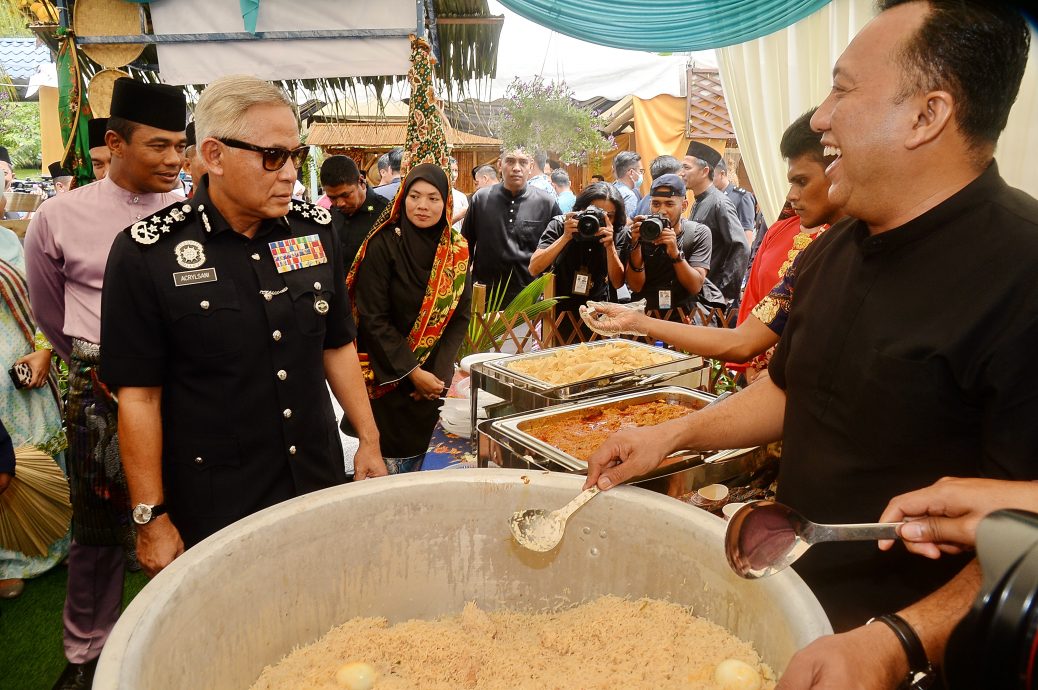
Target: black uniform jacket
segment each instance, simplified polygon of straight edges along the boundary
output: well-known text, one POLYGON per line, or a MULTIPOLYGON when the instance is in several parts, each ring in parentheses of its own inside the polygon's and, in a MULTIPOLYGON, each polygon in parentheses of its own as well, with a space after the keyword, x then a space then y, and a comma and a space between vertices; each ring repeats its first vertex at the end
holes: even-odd
POLYGON ((343 455, 325 380, 323 351, 351 343, 356 333, 345 291, 341 249, 332 228, 330 211, 294 200, 287 216, 264 221, 253 240, 233 230, 210 201, 205 178, 191 200, 171 206, 131 226, 115 240, 107 265, 102 302, 103 376, 109 387, 162 387, 162 460, 165 500, 173 520, 188 545, 238 519, 289 497, 345 482, 343 455))

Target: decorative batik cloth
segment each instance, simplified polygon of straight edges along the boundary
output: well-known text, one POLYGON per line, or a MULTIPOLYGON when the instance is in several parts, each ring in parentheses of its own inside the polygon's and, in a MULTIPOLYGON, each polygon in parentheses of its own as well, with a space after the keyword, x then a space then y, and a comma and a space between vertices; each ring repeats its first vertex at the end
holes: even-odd
MULTIPOLYGON (((799 233, 794 239, 786 260, 779 269, 780 281, 771 292, 767 295, 753 308, 751 313, 780 337, 788 318, 794 291, 796 271, 796 258, 810 243, 824 232, 824 228, 814 233, 799 233)), ((748 368, 759 370, 766 370, 775 350, 774 346, 748 361, 748 368)))
MULTIPOLYGON (((55 370, 52 365, 47 387, 34 389, 16 389, 10 376, 0 375, 0 415, 16 447, 23 444, 41 445, 60 433, 62 424, 55 370)), ((51 349, 50 345, 36 329, 29 309, 26 285, 18 266, 0 259, 0 363, 6 370, 19 358, 37 349, 51 349)), ((0 549, 0 579, 21 579, 33 577, 47 571, 59 562, 68 553, 70 536, 67 534, 49 545, 47 555, 35 558, 12 550, 0 549)), ((65 471, 65 454, 59 451, 54 457, 55 462, 65 471)))
MULTIPOLYGON (((451 225, 453 209, 452 194, 444 198, 446 223, 438 244, 429 281, 418 318, 408 336, 408 342, 420 366, 432 351, 460 300, 467 276, 469 253, 466 241, 451 225)), ((402 168, 404 176, 417 164, 432 163, 449 172, 449 155, 442 115, 437 105, 432 77, 435 61, 426 40, 411 35, 411 67, 408 77, 411 87, 410 109, 402 168)), ((355 319, 359 319, 354 300, 354 288, 357 271, 366 253, 368 243, 379 232, 398 223, 403 211, 403 202, 406 186, 402 183, 395 197, 362 244, 347 277, 347 288, 353 305, 355 319)), ((362 353, 361 361, 369 396, 373 399, 384 395, 395 388, 398 383, 378 384, 362 353)))
POLYGON ((57 67, 59 92, 59 122, 62 140, 65 144, 60 162, 74 175, 78 186, 85 185, 94 179, 89 153, 89 130, 88 123, 91 118, 91 111, 85 95, 84 79, 81 72, 77 47, 73 34, 66 29, 59 29, 59 48, 56 63, 57 67))
POLYGON ((130 520, 129 494, 119 452, 117 425, 117 402, 100 381, 100 347, 75 339, 69 369, 69 390, 66 414, 68 445, 68 464, 73 510, 73 536, 77 543, 96 546, 122 546, 132 549, 134 536, 130 520))

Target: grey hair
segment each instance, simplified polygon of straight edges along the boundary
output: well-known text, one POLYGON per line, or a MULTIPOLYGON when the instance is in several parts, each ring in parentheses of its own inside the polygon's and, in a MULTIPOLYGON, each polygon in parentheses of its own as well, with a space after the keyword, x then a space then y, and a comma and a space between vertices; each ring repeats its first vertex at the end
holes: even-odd
POLYGON ((195 109, 196 141, 200 142, 206 138, 243 139, 248 135, 246 116, 248 110, 255 106, 264 105, 283 105, 295 112, 295 105, 284 91, 270 83, 249 75, 230 75, 216 80, 206 87, 201 96, 195 109))

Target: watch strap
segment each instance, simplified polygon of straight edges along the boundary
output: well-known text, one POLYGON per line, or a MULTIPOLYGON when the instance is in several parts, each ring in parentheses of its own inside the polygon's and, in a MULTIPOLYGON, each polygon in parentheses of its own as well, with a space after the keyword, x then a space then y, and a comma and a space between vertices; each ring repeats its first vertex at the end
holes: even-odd
POLYGON ((905 652, 909 667, 908 675, 899 687, 908 690, 921 690, 931 687, 935 677, 934 670, 927 657, 925 649, 917 634, 910 624, 900 616, 894 613, 890 613, 875 617, 869 620, 866 625, 876 622, 881 622, 888 626, 898 639, 905 652))

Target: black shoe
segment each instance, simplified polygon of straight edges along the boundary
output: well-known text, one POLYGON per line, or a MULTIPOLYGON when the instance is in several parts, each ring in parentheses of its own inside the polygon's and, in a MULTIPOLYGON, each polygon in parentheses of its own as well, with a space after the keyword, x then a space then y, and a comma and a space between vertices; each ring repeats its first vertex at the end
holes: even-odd
POLYGON ((91 687, 98 660, 94 660, 80 664, 68 663, 65 669, 53 687, 53 690, 89 690, 91 687))

